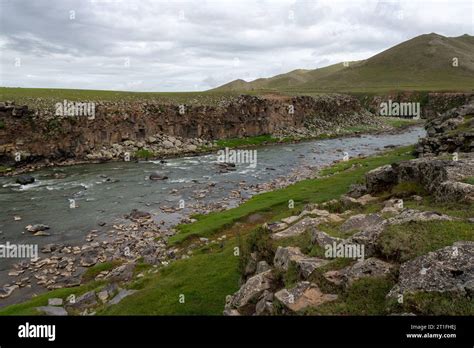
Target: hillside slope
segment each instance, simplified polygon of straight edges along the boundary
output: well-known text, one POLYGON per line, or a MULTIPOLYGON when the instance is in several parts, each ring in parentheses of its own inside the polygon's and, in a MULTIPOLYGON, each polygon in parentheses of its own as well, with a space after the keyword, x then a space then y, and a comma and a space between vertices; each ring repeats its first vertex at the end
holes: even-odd
POLYGON ((278 75, 274 77, 247 82, 243 80, 236 80, 215 89, 213 91, 231 91, 272 90, 284 92, 312 92, 373 91, 392 89, 405 90, 470 90, 474 89, 474 37, 466 34, 462 36, 450 38, 433 33, 419 36, 395 46, 363 61, 351 62, 346 66, 341 63, 313 70, 295 70, 286 74, 278 75), (453 58, 458 59, 458 66, 453 66, 453 58))

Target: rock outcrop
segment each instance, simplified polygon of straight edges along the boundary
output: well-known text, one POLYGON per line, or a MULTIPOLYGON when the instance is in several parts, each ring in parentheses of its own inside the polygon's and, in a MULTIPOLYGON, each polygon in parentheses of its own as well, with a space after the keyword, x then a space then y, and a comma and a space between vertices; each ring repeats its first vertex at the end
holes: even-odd
POLYGON ((419 292, 450 292, 473 296, 474 294, 474 242, 460 241, 452 245, 413 259, 402 264, 400 268, 400 274, 398 284, 390 291, 389 296, 394 296, 401 294, 419 292))
POLYGON ((268 134, 284 137, 292 129, 291 133, 300 137, 313 136, 343 127, 379 124, 377 120, 361 106, 356 98, 345 95, 333 96, 280 98, 276 99, 252 96, 231 97, 217 105, 178 105, 149 101, 96 102, 94 119, 81 116, 55 116, 54 105, 44 106, 34 111, 25 106, 1 103, 0 108, 0 120, 3 126, 0 130, 0 162, 8 162, 12 164, 43 159, 56 160, 72 159, 97 160, 123 159, 127 151, 132 155, 139 150, 145 150, 163 155, 196 151, 201 147, 212 146, 211 140, 268 134), (19 161, 15 161, 16 154, 20 154, 19 161))

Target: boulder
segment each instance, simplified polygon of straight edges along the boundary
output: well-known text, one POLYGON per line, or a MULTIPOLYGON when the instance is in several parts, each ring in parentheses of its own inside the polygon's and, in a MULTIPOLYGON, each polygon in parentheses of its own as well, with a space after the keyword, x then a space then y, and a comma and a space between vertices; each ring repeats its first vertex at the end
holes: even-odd
POLYGON ((96 295, 94 291, 92 290, 91 290, 78 297, 73 301, 68 301, 67 306, 80 310, 91 307, 97 305, 96 295))
POLYGON ((436 220, 441 221, 451 221, 455 219, 447 215, 432 211, 420 211, 413 209, 404 209, 401 213, 395 216, 388 219, 387 222, 388 224, 393 225, 403 224, 411 222, 417 222, 432 221, 436 220))
POLYGON ((387 225, 386 220, 380 224, 368 227, 356 233, 350 237, 346 240, 346 244, 360 244, 364 246, 365 257, 369 257, 375 254, 378 249, 378 239, 379 237, 385 229, 387 225))
POLYGON ((193 152, 197 150, 197 146, 192 144, 188 145, 186 145, 185 150, 189 152, 193 152))
POLYGON ((272 238, 277 240, 285 238, 292 237, 302 234, 307 231, 309 227, 314 227, 322 223, 328 221, 324 217, 320 217, 316 218, 305 217, 293 225, 283 230, 278 232, 271 235, 272 238))
POLYGON ((62 306, 63 304, 63 299, 61 298, 49 298, 48 301, 48 306, 62 306))
POLYGON ((317 285, 306 281, 297 283, 296 286, 290 289, 283 289, 275 293, 275 297, 284 307, 284 312, 298 312, 312 307, 316 307, 327 302, 336 300, 339 296, 332 294, 324 294, 317 285))
POLYGON ((381 224, 385 220, 378 214, 368 214, 370 215, 362 214, 359 214, 352 216, 343 223, 340 228, 342 232, 346 232, 354 230, 360 231, 361 230, 372 226, 381 224))
POLYGON ((117 304, 126 297, 131 295, 137 291, 138 290, 125 289, 121 289, 115 297, 111 299, 108 303, 109 305, 113 305, 117 304))
POLYGON ((324 248, 327 245, 331 245, 335 242, 337 244, 341 243, 344 241, 343 239, 331 236, 324 232, 316 229, 313 229, 311 239, 311 241, 313 245, 315 244, 320 246, 324 248))
POLYGON ((374 169, 368 172, 365 177, 367 190, 370 193, 376 193, 386 191, 392 188, 396 184, 398 183, 398 178, 397 174, 391 165, 387 165, 374 169))
POLYGON ((302 259, 306 258, 306 255, 303 254, 298 247, 283 247, 279 246, 275 253, 274 262, 274 266, 279 269, 286 271, 288 270, 291 262, 295 262, 302 259))
POLYGON ((356 184, 352 184, 349 189, 349 190, 347 194, 348 196, 356 199, 359 198, 368 193, 367 189, 365 185, 356 184))
POLYGON ((94 249, 90 249, 86 250, 81 253, 80 264, 83 267, 90 267, 94 265, 98 262, 98 250, 94 249))
POLYGON ((43 306, 39 307, 36 307, 35 309, 43 314, 50 316, 67 316, 68 314, 66 310, 62 307, 52 306, 43 306))
POLYGON ((352 265, 340 270, 327 272, 323 275, 327 280, 337 285, 341 284, 345 286, 350 286, 356 281, 362 278, 369 277, 383 277, 389 274, 393 268, 391 264, 383 261, 376 258, 370 258, 357 262, 352 265))
POLYGON ((303 254, 298 247, 283 247, 279 246, 275 254, 274 261, 274 266, 278 269, 286 271, 288 270, 291 263, 294 262, 297 269, 303 278, 308 278, 315 269, 323 266, 327 264, 329 260, 322 259, 314 257, 309 257, 303 254))
POLYGON ((136 209, 133 209, 130 214, 125 217, 132 220, 148 219, 151 218, 151 214, 148 212, 140 211, 136 209))
POLYGON ((274 295, 273 293, 267 290, 266 289, 261 297, 261 298, 257 303, 255 309, 255 315, 260 315, 258 316, 267 315, 273 315, 274 313, 274 309, 273 305, 274 295))
POLYGON ((35 224, 33 225, 27 225, 25 228, 28 232, 35 233, 42 231, 44 231, 49 229, 51 228, 47 225, 43 224, 35 224))
POLYGON ((399 294, 421 292, 451 292, 463 295, 472 295, 472 291, 474 282, 474 242, 470 241, 460 241, 448 246, 418 257, 402 264, 400 268, 398 284, 390 291, 389 296, 396 296, 399 294))
POLYGON ((258 300, 265 290, 271 290, 274 277, 271 269, 270 270, 257 274, 247 280, 245 284, 233 295, 230 302, 230 306, 235 309, 242 313, 246 311, 247 307, 255 305, 258 300))
POLYGON ((110 273, 105 276, 105 279, 118 282, 123 281, 128 281, 132 279, 134 270, 136 265, 133 261, 128 263, 124 264, 113 269, 110 273))
POLYGON ((171 141, 167 140, 166 140, 162 142, 162 146, 166 149, 170 149, 174 147, 174 145, 171 141))
POLYGON ((256 268, 256 272, 257 274, 260 273, 267 271, 271 268, 265 260, 263 260, 258 262, 256 268))
POLYGON ((149 179, 153 181, 167 180, 168 178, 169 177, 165 175, 160 173, 153 173, 149 175, 149 179))
POLYGON ((16 183, 20 184, 21 185, 25 185, 30 184, 34 182, 35 182, 35 178, 33 176, 29 175, 21 175, 16 179, 16 183))
POLYGON ((4 285, 4 286, 0 288, 0 299, 6 298, 10 296, 13 292, 14 290, 19 289, 19 286, 17 285, 4 285))

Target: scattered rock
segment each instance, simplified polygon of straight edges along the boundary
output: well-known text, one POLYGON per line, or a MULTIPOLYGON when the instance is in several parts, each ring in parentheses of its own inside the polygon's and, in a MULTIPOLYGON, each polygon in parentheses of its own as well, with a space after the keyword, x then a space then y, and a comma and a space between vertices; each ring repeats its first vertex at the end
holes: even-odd
POLYGON ((42 313, 46 315, 53 316, 67 316, 68 314, 66 310, 62 307, 52 306, 42 306, 40 307, 36 307, 35 309, 42 313))
POLYGON ((121 289, 117 295, 107 303, 110 305, 114 305, 118 303, 126 297, 131 295, 137 291, 135 290, 131 290, 121 289))
POLYGON ((390 164, 385 166, 379 167, 368 172, 365 177, 366 179, 366 186, 369 193, 376 193, 386 191, 390 189, 398 182, 398 178, 397 174, 390 164))
POLYGON ((395 297, 399 294, 419 292, 450 292, 459 293, 463 295, 470 294, 474 283, 474 242, 470 241, 460 241, 448 246, 406 262, 401 265, 398 284, 390 291, 389 296, 395 297))
POLYGON ((380 224, 385 220, 378 214, 368 214, 370 215, 362 214, 352 216, 344 222, 340 227, 341 231, 346 232, 354 230, 360 230, 376 225, 380 224))
POLYGON ((275 297, 285 308, 287 310, 291 312, 298 312, 305 309, 318 306, 324 303, 336 300, 339 296, 332 294, 325 294, 320 290, 318 286, 309 282, 305 281, 299 283, 291 289, 283 289, 275 293, 275 297))
POLYGON ((133 209, 131 212, 126 218, 133 220, 147 219, 151 218, 151 214, 148 212, 140 211, 136 209, 133 209))
POLYGON ((111 280, 119 282, 120 281, 128 281, 132 279, 133 273, 135 266, 136 266, 134 262, 130 262, 115 268, 104 278, 110 280, 111 280))
POLYGON ((81 310, 90 307, 97 305, 96 295, 94 291, 92 290, 91 290, 78 297, 73 301, 68 302, 67 305, 75 309, 81 310))
POLYGON ((48 301, 48 306, 62 306, 63 304, 63 299, 61 298, 49 298, 48 301))
POLYGON ((266 290, 271 290, 273 280, 273 276, 272 269, 264 272, 257 274, 247 280, 245 284, 233 295, 226 309, 236 309, 243 314, 249 311, 249 307, 253 307, 258 299, 263 293, 266 290))
POLYGON ((420 211, 412 209, 405 209, 398 215, 388 219, 387 222, 391 225, 395 225, 407 223, 412 222, 417 222, 432 221, 436 220, 441 221, 451 221, 455 219, 447 215, 431 211, 420 211))
POLYGON ((34 182, 35 182, 35 178, 33 176, 29 175, 21 175, 16 179, 16 183, 20 184, 21 185, 25 185, 30 184, 34 182))
POLYGON ((153 181, 165 180, 168 179, 168 176, 158 173, 153 173, 149 175, 149 179, 153 181))
POLYGON ((272 234, 271 237, 276 240, 295 236, 299 235, 307 231, 308 227, 314 227, 322 223, 328 221, 324 217, 312 218, 306 217, 293 225, 279 232, 272 234))
POLYGON ((340 238, 334 237, 333 237, 322 231, 316 230, 318 229, 313 229, 311 240, 312 244, 315 244, 320 246, 324 248, 327 245, 331 245, 335 242, 337 244, 341 244, 344 240, 340 238))
POLYGON ((43 224, 36 224, 34 225, 28 225, 24 228, 29 232, 34 233, 47 230, 51 228, 47 225, 43 224))
POLYGON ((327 280, 337 285, 343 284, 345 286, 350 286, 356 281, 362 278, 369 277, 383 277, 389 274, 393 268, 391 264, 375 258, 369 258, 355 263, 352 265, 340 270, 327 272, 323 275, 327 280))
POLYGON ((19 286, 17 285, 5 285, 1 288, 0 289, 0 297, 1 299, 9 297, 13 292, 15 290, 19 288, 19 286))

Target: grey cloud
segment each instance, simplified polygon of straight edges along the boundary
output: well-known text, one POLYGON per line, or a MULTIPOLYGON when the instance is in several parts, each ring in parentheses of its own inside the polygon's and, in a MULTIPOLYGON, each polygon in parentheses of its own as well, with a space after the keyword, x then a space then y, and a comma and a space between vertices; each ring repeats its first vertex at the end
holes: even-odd
POLYGON ((0 35, 0 83, 4 86, 147 90, 179 91, 208 89, 237 78, 249 79, 269 76, 300 68, 315 68, 345 60, 353 60, 366 58, 402 41, 424 33, 435 32, 452 37, 473 32, 472 1, 415 2, 408 0, 311 1, 307 0, 258 1, 246 0, 219 1, 213 0, 156 1, 121 0, 1 0, 0 5, 1 30, 0 35), (15 59, 21 59, 21 67, 14 67, 15 59), (234 65, 234 58, 239 58, 239 66, 234 65))

